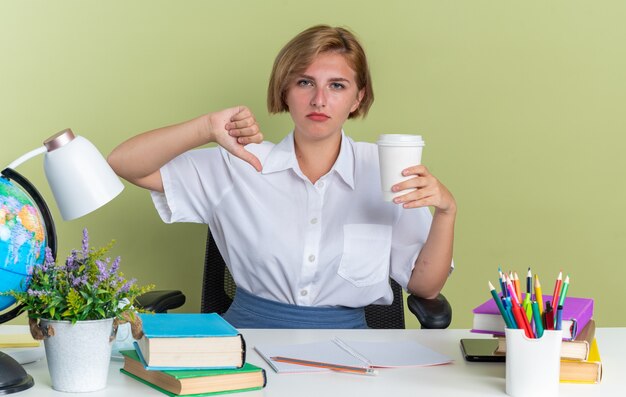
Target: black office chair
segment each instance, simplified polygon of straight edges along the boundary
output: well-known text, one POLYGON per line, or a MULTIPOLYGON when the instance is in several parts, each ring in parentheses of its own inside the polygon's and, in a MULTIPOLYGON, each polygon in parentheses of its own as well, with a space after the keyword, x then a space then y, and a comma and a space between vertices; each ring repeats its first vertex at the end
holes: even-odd
MULTIPOLYGON (((236 286, 227 268, 209 229, 207 236, 202 293, 201 312, 206 313, 215 312, 223 315, 229 307, 235 294, 236 286)), ((443 295, 439 294, 435 299, 420 298, 410 294, 407 300, 408 308, 417 318, 423 328, 436 329, 447 328, 451 322, 452 310, 450 304, 443 295)), ((402 289, 394 280, 389 279, 394 296, 392 305, 370 305, 365 308, 366 321, 369 328, 386 329, 405 329, 402 289)), ((180 307, 185 301, 185 295, 180 291, 152 291, 138 298, 137 303, 145 309, 162 312, 180 307)))

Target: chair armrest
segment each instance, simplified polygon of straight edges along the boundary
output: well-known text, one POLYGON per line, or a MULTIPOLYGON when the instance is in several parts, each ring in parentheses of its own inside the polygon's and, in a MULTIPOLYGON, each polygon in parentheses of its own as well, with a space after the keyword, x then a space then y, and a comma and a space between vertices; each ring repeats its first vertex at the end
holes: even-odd
POLYGON ((150 291, 141 295, 135 299, 135 303, 142 308, 146 310, 153 311, 157 313, 165 313, 169 310, 175 309, 180 307, 185 303, 186 299, 185 295, 181 291, 175 290, 159 290, 155 291, 150 291))
POLYGON ((445 329, 450 325, 452 317, 452 308, 444 295, 440 294, 436 298, 430 299, 421 298, 413 295, 408 296, 407 302, 409 309, 417 318, 423 329, 445 329))

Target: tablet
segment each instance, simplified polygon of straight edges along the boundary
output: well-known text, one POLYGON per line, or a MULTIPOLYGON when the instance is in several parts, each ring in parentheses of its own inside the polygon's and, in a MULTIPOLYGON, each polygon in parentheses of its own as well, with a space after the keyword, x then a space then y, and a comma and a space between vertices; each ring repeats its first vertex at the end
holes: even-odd
POLYGON ((496 353, 496 349, 498 345, 498 339, 482 339, 461 339, 460 342, 462 352, 466 361, 479 362, 504 362, 506 356, 502 353, 496 353))

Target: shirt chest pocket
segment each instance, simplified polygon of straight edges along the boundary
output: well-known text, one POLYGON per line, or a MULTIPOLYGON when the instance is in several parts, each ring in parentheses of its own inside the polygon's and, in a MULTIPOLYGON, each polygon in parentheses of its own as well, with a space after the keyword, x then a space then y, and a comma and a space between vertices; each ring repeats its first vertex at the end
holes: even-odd
POLYGON ((349 224, 344 226, 343 255, 338 270, 338 275, 350 282, 357 287, 364 287, 373 285, 389 278, 389 270, 392 228, 388 225, 368 224, 349 224))

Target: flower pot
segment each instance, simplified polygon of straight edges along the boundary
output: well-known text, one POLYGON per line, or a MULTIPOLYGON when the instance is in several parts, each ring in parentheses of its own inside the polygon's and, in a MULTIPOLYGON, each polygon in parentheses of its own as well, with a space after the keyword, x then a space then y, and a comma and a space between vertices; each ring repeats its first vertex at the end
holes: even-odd
POLYGON ((65 392, 90 392, 105 388, 108 374, 111 354, 112 340, 113 318, 100 320, 78 321, 73 324, 69 321, 63 321, 40 319, 42 327, 52 326, 55 334, 44 339, 47 361, 53 389, 65 392))

